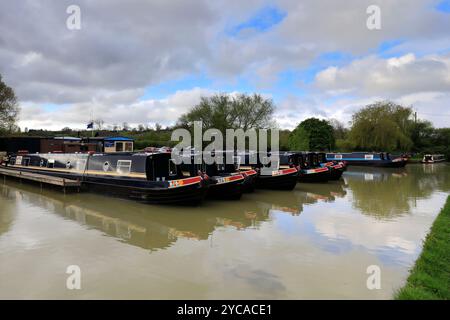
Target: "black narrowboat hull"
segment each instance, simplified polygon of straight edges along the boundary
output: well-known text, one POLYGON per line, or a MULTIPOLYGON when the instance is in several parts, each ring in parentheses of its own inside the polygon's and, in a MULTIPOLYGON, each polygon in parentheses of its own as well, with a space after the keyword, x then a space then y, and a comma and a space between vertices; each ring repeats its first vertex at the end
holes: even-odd
POLYGON ((154 204, 159 204, 194 205, 198 205, 206 196, 209 185, 207 181, 203 180, 198 183, 179 187, 171 188, 164 187, 162 182, 154 182, 141 179, 136 179, 118 178, 107 176, 83 175, 74 173, 48 170, 41 170, 29 168, 19 168, 8 166, 7 169, 30 172, 52 176, 69 179, 78 180, 82 181, 82 189, 86 189, 93 192, 101 194, 117 196, 123 198, 128 198, 154 204), (161 186, 154 186, 159 184, 161 186))
POLYGON ((250 193, 254 192, 256 185, 258 177, 258 173, 254 170, 247 170, 245 171, 241 171, 241 174, 243 174, 245 178, 244 183, 242 186, 242 192, 245 193, 250 193))
POLYGON ((293 190, 297 183, 298 173, 297 169, 292 169, 295 170, 285 174, 275 175, 259 175, 256 181, 256 187, 260 189, 284 190, 293 190))
POLYGON ((330 171, 329 176, 329 180, 332 181, 336 181, 340 180, 344 172, 344 169, 334 169, 334 168, 330 171))
POLYGON ((83 185, 87 187, 88 190, 93 192, 127 198, 152 204, 164 204, 181 205, 194 206, 200 204, 208 193, 208 185, 204 180, 200 183, 174 188, 152 188, 126 185, 122 183, 115 184, 113 179, 103 179, 90 176, 84 179, 83 185))
POLYGON ((329 180, 332 181, 336 181, 340 180, 343 174, 346 170, 346 167, 342 165, 335 165, 328 167, 331 169, 329 175, 329 180))
POLYGON ((233 200, 238 200, 241 198, 243 191, 244 180, 237 180, 239 181, 234 181, 226 183, 217 184, 211 183, 208 190, 207 197, 212 199, 233 200))
POLYGON ((298 177, 298 182, 303 183, 322 183, 327 182, 330 180, 331 176, 331 172, 332 171, 327 168, 318 168, 320 169, 315 169, 305 170, 301 171, 299 176, 298 177))

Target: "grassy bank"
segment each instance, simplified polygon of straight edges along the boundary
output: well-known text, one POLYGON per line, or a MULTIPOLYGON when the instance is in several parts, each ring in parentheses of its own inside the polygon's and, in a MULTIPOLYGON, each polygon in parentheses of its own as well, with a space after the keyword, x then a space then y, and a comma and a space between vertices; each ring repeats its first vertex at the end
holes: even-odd
POLYGON ((430 232, 426 238, 422 252, 415 264, 405 286, 399 290, 395 297, 398 300, 448 299, 450 299, 450 197, 449 197, 444 208, 434 222, 430 232))

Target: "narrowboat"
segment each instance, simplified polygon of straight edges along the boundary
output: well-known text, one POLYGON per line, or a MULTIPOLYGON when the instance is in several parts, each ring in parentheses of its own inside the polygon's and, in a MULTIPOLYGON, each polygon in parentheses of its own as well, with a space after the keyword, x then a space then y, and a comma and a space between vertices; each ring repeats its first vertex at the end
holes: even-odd
POLYGON ((331 168, 329 180, 334 181, 340 180, 343 174, 347 169, 347 164, 343 161, 327 161, 325 153, 318 153, 317 156, 318 154, 319 163, 321 167, 327 167, 331 168))
POLYGON ((283 167, 287 166, 292 167, 298 168, 299 172, 298 178, 298 182, 303 183, 314 183, 327 182, 330 178, 330 173, 333 168, 325 167, 320 167, 318 160, 317 155, 313 153, 300 152, 296 151, 290 151, 286 152, 280 153, 280 160, 283 167))
POLYGON ((201 175, 187 177, 183 176, 181 168, 171 158, 170 153, 124 153, 103 153, 41 154, 11 155, 8 161, 6 168, 13 170, 27 171, 81 181, 83 187, 95 192, 111 194, 122 196, 151 203, 164 204, 193 205, 200 203, 205 196, 208 189, 208 181, 201 175))
POLYGON ((348 165, 363 166, 388 167, 389 168, 398 168, 405 167, 408 161, 402 157, 391 157, 389 153, 379 153, 357 152, 351 153, 330 153, 326 154, 326 161, 345 161, 348 165))
POLYGON ((427 164, 431 164, 436 163, 443 162, 446 160, 444 155, 440 154, 427 154, 423 156, 422 163, 427 164))
MULTIPOLYGON (((228 164, 220 165, 223 172, 228 173, 232 175, 239 175, 239 174, 244 176, 244 182, 242 186, 242 193, 250 193, 254 191, 258 177, 258 172, 251 167, 247 166, 241 166, 241 158, 236 155, 234 151, 220 151, 224 159, 223 163, 227 163, 227 155, 231 156, 233 160, 232 164, 228 164)), ((220 152, 218 151, 212 151, 215 152, 220 152)))
POLYGON ((252 151, 250 152, 238 152, 236 154, 239 159, 240 167, 241 171, 244 170, 248 171, 255 170, 258 174, 256 181, 255 187, 261 189, 284 190, 291 190, 295 188, 299 172, 296 167, 280 167, 280 161, 278 153, 276 156, 275 162, 272 166, 272 163, 267 161, 260 161, 264 157, 270 157, 271 155, 267 153, 260 153, 252 151))
POLYGON ((248 183, 245 176, 239 172, 238 173, 236 163, 226 164, 224 158, 221 164, 218 163, 206 164, 202 156, 202 164, 195 164, 195 158, 196 154, 193 150, 190 156, 183 156, 183 162, 181 165, 184 175, 194 176, 200 174, 205 176, 209 181, 208 198, 219 199, 236 200, 240 199, 245 188, 245 184, 248 183))

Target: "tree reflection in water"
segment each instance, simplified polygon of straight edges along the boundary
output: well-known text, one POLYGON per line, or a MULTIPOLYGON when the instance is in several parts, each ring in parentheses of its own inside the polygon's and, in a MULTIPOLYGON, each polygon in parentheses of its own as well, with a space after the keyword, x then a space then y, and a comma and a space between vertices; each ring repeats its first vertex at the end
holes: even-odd
POLYGON ((450 166, 443 164, 433 166, 410 165, 403 169, 392 169, 374 168, 352 167, 345 175, 345 181, 352 193, 353 203, 354 207, 363 213, 381 219, 388 219, 407 214, 410 212, 411 207, 415 207, 416 200, 429 198, 436 189, 447 193, 450 188, 449 182, 450 174, 450 166))

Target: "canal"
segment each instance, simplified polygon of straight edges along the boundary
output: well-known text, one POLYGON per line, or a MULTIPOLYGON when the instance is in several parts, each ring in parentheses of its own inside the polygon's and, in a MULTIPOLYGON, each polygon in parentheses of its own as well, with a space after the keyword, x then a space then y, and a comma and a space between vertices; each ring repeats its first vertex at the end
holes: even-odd
POLYGON ((450 164, 433 165, 410 165, 403 169, 350 168, 339 182, 324 184, 298 184, 293 192, 258 191, 244 196, 241 201, 208 201, 196 208, 156 206, 86 193, 65 195, 58 191, 45 189, 8 179, 0 184, 0 298, 39 299, 53 298, 70 299, 110 298, 115 299, 250 299, 389 299, 404 282, 412 265, 420 253, 423 240, 450 191, 450 164), (81 290, 66 289, 66 268, 75 264, 81 269, 81 290), (369 266, 379 266, 381 289, 368 290, 367 284, 369 266))

